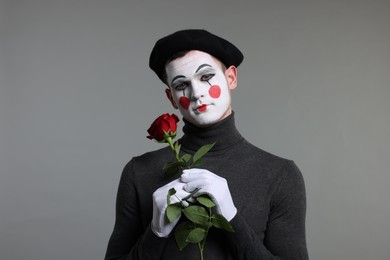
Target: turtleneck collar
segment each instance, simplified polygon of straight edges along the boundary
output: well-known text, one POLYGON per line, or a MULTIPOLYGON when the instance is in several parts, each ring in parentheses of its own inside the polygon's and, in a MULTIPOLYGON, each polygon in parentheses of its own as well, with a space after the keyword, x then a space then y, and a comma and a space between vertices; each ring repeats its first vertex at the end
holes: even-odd
POLYGON ((211 156, 211 154, 220 152, 244 139, 237 130, 235 125, 234 112, 233 113, 221 121, 211 126, 203 128, 196 126, 184 119, 183 120, 185 124, 183 128, 184 135, 179 141, 182 146, 182 149, 187 152, 194 152, 199 149, 202 145, 214 143, 215 141, 215 145, 209 153, 211 156))

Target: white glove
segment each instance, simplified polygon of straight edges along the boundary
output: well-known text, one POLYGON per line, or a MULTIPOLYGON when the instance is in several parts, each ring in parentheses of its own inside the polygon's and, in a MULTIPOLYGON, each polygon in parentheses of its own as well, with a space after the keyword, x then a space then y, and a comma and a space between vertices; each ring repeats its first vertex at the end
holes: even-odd
POLYGON ((223 178, 209 171, 204 169, 193 168, 191 169, 183 170, 183 174, 181 176, 181 181, 185 183, 184 190, 188 192, 193 192, 197 187, 201 189, 193 196, 195 197, 204 194, 208 194, 216 205, 216 213, 221 214, 229 221, 236 215, 237 211, 232 199, 228 186, 226 179, 223 178))
POLYGON ((153 194, 153 217, 152 221, 151 226, 152 231, 159 237, 167 237, 171 232, 177 223, 179 218, 173 222, 171 224, 166 216, 166 210, 168 205, 167 202, 167 197, 168 191, 172 188, 176 189, 176 193, 170 197, 171 204, 178 202, 183 198, 190 194, 182 189, 185 183, 181 182, 179 178, 157 189, 153 194))

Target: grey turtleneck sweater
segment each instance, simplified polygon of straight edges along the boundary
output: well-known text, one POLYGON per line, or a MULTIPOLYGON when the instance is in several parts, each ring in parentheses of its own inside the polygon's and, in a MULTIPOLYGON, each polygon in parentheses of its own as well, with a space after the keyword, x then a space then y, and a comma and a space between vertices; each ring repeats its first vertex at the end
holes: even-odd
MULTIPOLYGON (((236 260, 275 259, 295 259, 304 260, 308 258, 305 235, 305 220, 306 202, 304 182, 300 171, 292 161, 281 158, 266 152, 254 146, 245 140, 236 129, 234 121, 234 113, 217 124, 206 128, 199 128, 186 121, 183 130, 184 136, 179 140, 182 146, 182 151, 193 154, 199 147, 205 144, 216 142, 212 150, 204 157, 205 163, 200 166, 226 179, 235 205, 239 211, 231 221, 235 232, 231 233, 216 229, 212 229, 207 238, 204 255, 204 260, 217 260, 232 259, 236 260)), ((166 162, 175 160, 169 146, 134 158, 124 167, 119 185, 117 197, 115 226, 108 245, 105 259, 137 259, 141 260, 156 259, 177 260, 175 259, 200 260, 197 245, 190 244, 180 253, 172 235, 167 238, 159 238, 151 231, 150 224, 152 217, 152 195, 155 190, 170 181, 163 178, 162 167, 166 162)))

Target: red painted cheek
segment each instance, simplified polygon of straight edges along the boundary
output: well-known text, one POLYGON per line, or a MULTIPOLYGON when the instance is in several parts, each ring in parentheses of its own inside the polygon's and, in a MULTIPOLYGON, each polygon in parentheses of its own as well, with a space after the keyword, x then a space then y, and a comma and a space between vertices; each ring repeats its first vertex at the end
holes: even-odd
POLYGON ((188 98, 184 96, 183 96, 179 98, 179 102, 182 107, 187 110, 189 108, 190 102, 189 98, 188 98))
POLYGON ((219 86, 217 85, 212 85, 209 90, 209 94, 211 97, 215 99, 219 98, 221 94, 221 90, 219 86))

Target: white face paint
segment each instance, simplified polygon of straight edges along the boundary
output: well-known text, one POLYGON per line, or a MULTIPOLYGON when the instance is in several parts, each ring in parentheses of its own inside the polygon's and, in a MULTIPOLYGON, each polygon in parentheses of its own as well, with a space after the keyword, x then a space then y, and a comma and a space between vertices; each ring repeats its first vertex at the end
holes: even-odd
POLYGON ((173 100, 178 106, 183 117, 190 122, 198 126, 203 127, 216 123, 231 114, 231 99, 230 90, 235 88, 228 83, 225 73, 222 69, 222 63, 207 53, 194 50, 189 52, 184 56, 176 59, 167 64, 166 69, 167 77, 167 81, 169 85, 173 100))

